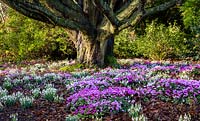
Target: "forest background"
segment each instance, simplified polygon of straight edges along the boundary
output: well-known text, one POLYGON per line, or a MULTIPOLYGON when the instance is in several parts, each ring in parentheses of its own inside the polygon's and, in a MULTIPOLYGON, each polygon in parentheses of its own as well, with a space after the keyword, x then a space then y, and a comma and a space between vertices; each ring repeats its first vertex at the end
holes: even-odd
MULTIPOLYGON (((118 34, 115 38, 114 50, 114 54, 116 58, 142 58, 154 60, 165 60, 163 59, 178 60, 186 59, 195 60, 200 60, 200 10, 198 7, 200 3, 199 0, 185 0, 180 6, 176 6, 168 10, 151 16, 142 21, 134 28, 128 28, 118 34)), ((68 40, 68 36, 63 28, 50 25, 30 19, 5 6, 6 5, 1 4, 0 40, 0 62, 19 62, 23 60, 42 59, 58 60, 63 59, 76 59, 76 51, 73 43, 68 40)), ((155 6, 161 2, 161 0, 157 0, 148 5, 155 6)))

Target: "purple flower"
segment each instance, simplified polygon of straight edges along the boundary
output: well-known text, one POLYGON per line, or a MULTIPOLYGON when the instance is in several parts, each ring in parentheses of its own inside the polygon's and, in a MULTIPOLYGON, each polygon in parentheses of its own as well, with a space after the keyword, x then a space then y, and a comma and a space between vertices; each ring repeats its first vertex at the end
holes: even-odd
POLYGON ((165 92, 166 95, 169 96, 170 96, 171 92, 168 88, 165 92))
POLYGON ((116 100, 110 104, 115 108, 112 108, 112 110, 117 110, 117 111, 121 109, 121 104, 117 101, 116 100))

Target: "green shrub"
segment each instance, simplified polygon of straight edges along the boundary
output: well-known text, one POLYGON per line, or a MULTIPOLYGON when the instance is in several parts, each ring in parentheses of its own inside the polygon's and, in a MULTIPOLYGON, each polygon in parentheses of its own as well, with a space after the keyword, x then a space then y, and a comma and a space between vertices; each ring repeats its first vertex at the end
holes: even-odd
POLYGON ((170 25, 167 27, 162 24, 158 25, 154 22, 151 23, 151 24, 147 26, 145 32, 146 32, 145 35, 138 37, 138 39, 136 41, 137 48, 137 52, 145 57, 155 60, 162 60, 168 58, 180 58, 185 55, 184 54, 188 52, 186 43, 186 39, 184 38, 184 34, 180 29, 180 28, 174 25, 170 25))
POLYGON ((116 57, 121 58, 129 58, 137 56, 135 38, 135 33, 130 31, 131 30, 126 29, 124 30, 118 34, 115 38, 114 47, 114 53, 116 57))
POLYGON ((194 37, 192 38, 188 38, 187 41, 187 48, 188 52, 186 53, 185 54, 186 57, 189 57, 194 60, 200 60, 200 38, 196 38, 194 37))
POLYGON ((45 24, 28 18, 12 10, 8 10, 9 15, 8 18, 5 23, 4 23, 0 29, 0 61, 20 61, 26 59, 32 59, 45 57, 47 58, 51 58, 68 57, 74 55, 75 53, 73 45, 71 42, 67 41, 68 37, 65 30, 62 28, 54 27, 45 24))
POLYGON ((194 60, 200 60, 200 8, 199 10, 200 1, 198 0, 185 0, 183 4, 180 8, 180 9, 182 13, 183 18, 183 22, 185 26, 185 28, 190 30, 190 32, 188 34, 190 38, 189 37, 188 46, 189 50, 190 50, 187 56, 192 57, 193 57, 194 60))
POLYGON ((184 22, 185 27, 191 30, 192 34, 196 35, 195 36, 200 38, 200 11, 199 7, 200 5, 200 1, 198 0, 185 0, 184 4, 180 7, 180 9, 182 12, 183 20, 183 24, 184 22))
POLYGON ((136 36, 137 33, 127 30, 122 31, 115 39, 115 43, 114 52, 116 57, 124 58, 143 57, 155 60, 161 60, 169 58, 183 58, 189 54, 191 52, 192 52, 191 48, 189 44, 187 44, 188 42, 193 43, 193 41, 185 39, 185 34, 180 29, 180 28, 175 25, 171 25, 171 23, 167 28, 165 25, 161 24, 157 25, 154 21, 151 24, 146 27, 144 35, 138 35, 136 36))

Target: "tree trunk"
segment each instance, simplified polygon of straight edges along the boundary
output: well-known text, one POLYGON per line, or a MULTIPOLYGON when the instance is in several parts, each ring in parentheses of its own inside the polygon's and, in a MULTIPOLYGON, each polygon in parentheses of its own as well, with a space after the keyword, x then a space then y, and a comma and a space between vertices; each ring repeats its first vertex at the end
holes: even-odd
POLYGON ((114 56, 113 49, 114 51, 114 35, 112 35, 108 38, 107 43, 106 52, 106 56, 114 56))
POLYGON ((80 64, 81 63, 85 64, 90 67, 92 66, 96 66, 100 67, 104 66, 105 62, 105 57, 108 56, 113 56, 113 49, 114 39, 112 35, 106 35, 106 37, 102 34, 98 37, 92 38, 94 37, 90 37, 83 35, 80 31, 77 37, 76 47, 77 51, 77 60, 80 64))

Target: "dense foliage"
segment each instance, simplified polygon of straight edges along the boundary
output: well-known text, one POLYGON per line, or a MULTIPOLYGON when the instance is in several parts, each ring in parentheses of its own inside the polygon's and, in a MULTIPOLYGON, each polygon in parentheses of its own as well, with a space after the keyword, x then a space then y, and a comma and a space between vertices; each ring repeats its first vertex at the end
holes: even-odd
POLYGON ((183 19, 183 20, 185 27, 190 29, 192 33, 193 34, 197 37, 199 37, 200 39, 200 10, 199 8, 200 4, 200 0, 186 0, 186 1, 181 8, 183 19))
POLYGON ((127 29, 124 30, 118 34, 115 38, 114 48, 114 52, 115 56, 122 58, 126 58, 137 57, 137 49, 135 40, 136 36, 136 34, 133 30, 133 32, 131 32, 127 29))
POLYGON ((185 37, 184 39, 184 34, 185 33, 181 32, 180 28, 174 25, 171 25, 167 27, 162 24, 158 25, 154 22, 151 23, 151 24, 146 27, 145 32, 146 32, 145 35, 138 37, 138 39, 136 41, 137 48, 137 52, 145 57, 155 60, 161 60, 169 58, 181 58, 185 54, 187 53, 186 46, 187 48, 185 37))
MULTIPOLYGON (((132 28, 129 30, 125 30, 120 33, 115 39, 115 49, 114 51, 116 56, 122 58, 126 58, 143 57, 155 60, 170 59, 168 58, 175 59, 180 59, 191 58, 195 60, 200 60, 200 52, 199 23, 199 11, 198 6, 200 2, 197 0, 185 0, 181 6, 177 6, 171 9, 157 14, 157 15, 149 17, 145 20, 140 23, 136 28, 132 28), (176 23, 177 24, 173 24, 173 22, 176 23)), ((156 4, 162 1, 149 1, 149 6, 156 4)))
MULTIPOLYGON (((154 22, 150 23, 152 24, 147 25, 144 35, 136 35, 136 33, 131 32, 127 30, 124 31, 117 36, 115 42, 115 53, 117 56, 124 57, 143 57, 155 60, 160 60, 172 58, 174 59, 186 57, 189 52, 194 50, 187 47, 190 46, 186 43, 187 41, 185 37, 185 34, 181 31, 179 27, 175 25, 169 25, 167 28, 165 25, 161 24, 157 24, 154 22)), ((189 42, 193 43, 192 41, 189 42)))
POLYGON ((70 56, 74 56, 75 54, 73 44, 69 41, 67 40, 68 38, 66 33, 64 29, 47 25, 43 23, 36 21, 30 19, 12 10, 9 10, 9 16, 6 21, 5 23, 0 24, 1 25, 0 32, 0 60, 3 61, 18 61, 26 59, 32 59, 41 58, 43 57, 56 59, 57 58, 70 58, 70 56))

